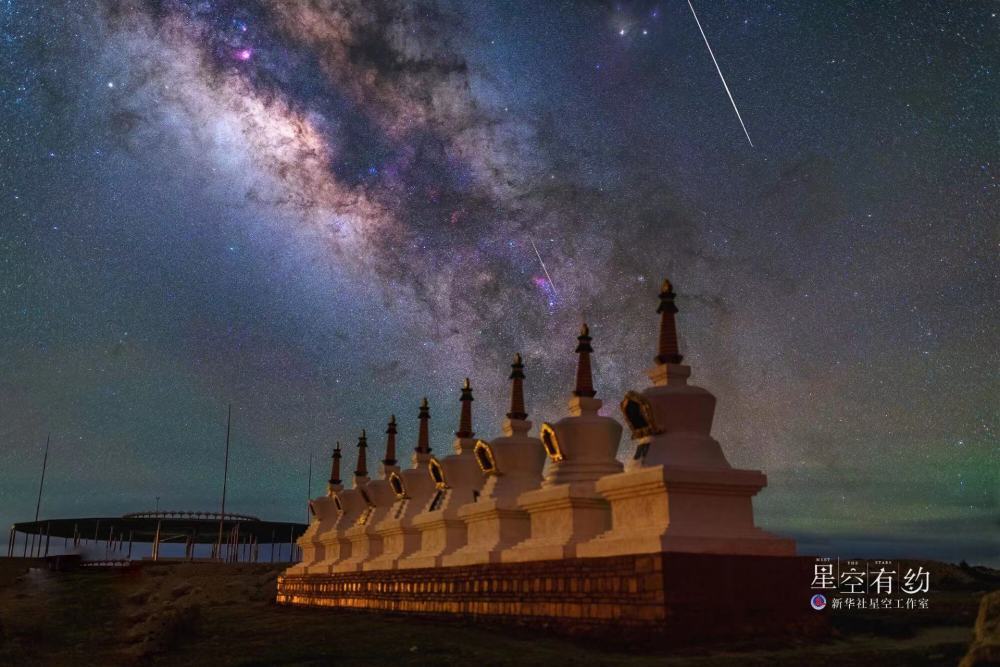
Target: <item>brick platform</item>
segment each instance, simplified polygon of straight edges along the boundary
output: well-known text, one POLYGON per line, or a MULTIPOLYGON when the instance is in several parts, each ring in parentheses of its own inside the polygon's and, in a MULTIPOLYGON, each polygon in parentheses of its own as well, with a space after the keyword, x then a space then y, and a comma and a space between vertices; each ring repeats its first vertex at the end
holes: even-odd
POLYGON ((813 558, 660 553, 656 554, 400 570, 375 571, 324 575, 290 575, 279 577, 277 601, 282 604, 442 615, 492 623, 526 625, 564 635, 582 635, 628 643, 683 643, 768 637, 818 636, 827 632, 827 614, 810 609, 813 558))

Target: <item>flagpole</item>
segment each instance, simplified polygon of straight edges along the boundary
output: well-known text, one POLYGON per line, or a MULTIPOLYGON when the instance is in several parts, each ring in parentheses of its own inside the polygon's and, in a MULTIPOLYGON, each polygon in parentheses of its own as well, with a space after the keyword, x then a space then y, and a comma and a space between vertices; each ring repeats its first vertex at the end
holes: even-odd
POLYGON ((219 527, 216 556, 218 558, 222 557, 221 551, 225 512, 225 507, 227 483, 231 425, 231 402, 228 407, 225 455, 224 472, 223 486, 219 527))
POLYGON ((47 464, 47 460, 49 451, 50 439, 50 432, 47 436, 46 445, 43 461, 43 465, 39 487, 34 520, 36 523, 38 520, 40 511, 40 507, 47 464))
POLYGON ((311 491, 312 469, 312 454, 310 451, 309 456, 308 476, 307 495, 307 505, 306 509, 307 519, 306 523, 308 524, 311 519, 311 513, 309 508, 309 504, 311 500, 311 491))

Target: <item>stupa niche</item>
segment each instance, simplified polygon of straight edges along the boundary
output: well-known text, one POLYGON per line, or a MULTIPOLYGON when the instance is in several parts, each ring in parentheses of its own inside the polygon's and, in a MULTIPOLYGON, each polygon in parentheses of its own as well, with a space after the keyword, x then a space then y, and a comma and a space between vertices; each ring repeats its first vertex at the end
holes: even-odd
POLYGON ((598 479, 596 489, 611 503, 612 529, 577 548, 579 556, 603 556, 670 551, 705 553, 763 555, 793 555, 795 542, 768 534, 754 525, 752 499, 766 484, 766 477, 761 471, 733 469, 710 434, 715 408, 715 397, 704 389, 686 384, 692 370, 681 362, 675 319, 675 295, 669 281, 664 281, 659 297, 660 331, 656 365, 647 373, 654 384, 640 392, 628 392, 620 407, 636 445, 623 473, 598 479))
POLYGON ((453 447, 455 453, 439 460, 433 457, 429 460, 428 471, 435 485, 435 491, 422 512, 414 517, 413 524, 420 534, 421 550, 399 561, 399 568, 437 567, 441 565, 443 558, 465 545, 467 541, 467 531, 465 523, 457 514, 462 505, 476 501, 485 480, 475 458, 474 448, 476 441, 472 430, 471 405, 473 398, 470 382, 467 377, 461 393, 461 410, 459 428, 455 435, 453 447))
POLYGON ((503 426, 504 435, 489 442, 477 441, 473 452, 486 480, 478 500, 460 507, 458 514, 467 525, 467 545, 443 558, 443 564, 449 566, 496 562, 500 560, 501 552, 530 536, 530 521, 528 515, 518 504, 517 500, 521 493, 538 487, 546 455, 539 439, 526 435, 533 425, 527 419, 523 394, 524 366, 518 353, 511 368, 511 406, 503 426))

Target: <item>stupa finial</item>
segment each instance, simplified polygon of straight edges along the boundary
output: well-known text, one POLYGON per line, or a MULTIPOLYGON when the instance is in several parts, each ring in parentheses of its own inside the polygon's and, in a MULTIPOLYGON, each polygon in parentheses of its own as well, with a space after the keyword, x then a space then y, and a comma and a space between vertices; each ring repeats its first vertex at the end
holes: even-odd
POLYGON ((331 486, 339 485, 343 482, 340 478, 341 470, 341 446, 339 441, 337 441, 332 456, 332 461, 331 476, 328 482, 331 486))
POLYGON ((509 377, 512 381, 511 388, 511 395, 510 410, 506 416, 512 420, 524 420, 528 417, 525 408, 523 389, 523 381, 525 377, 523 370, 524 366, 522 359, 521 354, 517 353, 511 366, 512 370, 509 377))
POLYGON ((428 399, 424 396, 419 411, 419 428, 417 445, 415 451, 418 453, 429 453, 431 450, 429 443, 429 421, 430 420, 428 399))
POLYGON ((575 352, 579 355, 576 376, 576 383, 573 394, 578 397, 584 397, 591 398, 596 395, 593 384, 590 355, 593 351, 590 343, 592 339, 589 333, 589 328, 587 324, 583 322, 580 333, 577 339, 578 343, 575 352))
POLYGON ((386 446, 386 455, 382 462, 384 466, 392 466, 396 465, 396 436, 397 432, 395 415, 391 415, 386 430, 387 437, 386 446))
POLYGON ((362 431, 358 441, 358 453, 357 466, 355 472, 355 478, 363 477, 367 477, 366 452, 367 447, 366 434, 365 430, 362 431))
POLYGON ((678 311, 674 301, 676 296, 673 291, 671 281, 664 279, 659 296, 660 303, 657 312, 661 314, 658 348, 658 353, 654 360, 659 364, 680 364, 683 358, 679 351, 678 339, 675 319, 675 315, 678 311))
POLYGON ((472 429, 471 404, 473 400, 472 389, 469 378, 465 378, 464 384, 462 388, 460 400, 461 404, 461 408, 459 428, 455 435, 459 438, 471 438, 475 435, 472 429))

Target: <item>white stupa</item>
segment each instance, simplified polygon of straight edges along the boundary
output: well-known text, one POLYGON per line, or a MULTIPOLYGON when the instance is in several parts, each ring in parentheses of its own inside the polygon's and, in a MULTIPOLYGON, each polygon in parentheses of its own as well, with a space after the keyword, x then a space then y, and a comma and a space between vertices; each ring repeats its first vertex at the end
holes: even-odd
MULTIPOLYGON (((374 528, 391 512, 396 497, 389 480, 392 475, 400 472, 395 459, 395 444, 396 428, 395 417, 391 416, 386 429, 387 438, 386 457, 382 462, 382 478, 367 483, 359 492, 367 505, 352 525, 344 530, 344 537, 351 542, 350 557, 332 566, 334 572, 345 572, 362 570, 365 562, 381 555, 383 550, 383 538, 374 528)), ((366 459, 366 441, 363 437, 359 443, 358 470, 367 476, 366 459)))
POLYGON ((419 412, 419 424, 418 441, 411 459, 411 469, 392 473, 389 478, 389 483, 396 498, 387 516, 375 525, 375 531, 383 538, 382 554, 363 563, 363 570, 375 570, 396 569, 399 561, 420 549, 421 543, 420 532, 413 526, 413 518, 420 513, 435 491, 435 486, 427 468, 431 455, 429 440, 429 405, 424 397, 419 412))
POLYGON ((311 499, 309 504, 311 517, 310 525, 297 542, 302 551, 302 560, 287 570, 288 574, 300 574, 326 570, 320 564, 324 561, 326 549, 320 537, 333 528, 339 518, 340 513, 332 497, 343 489, 340 477, 340 464, 341 456, 340 443, 336 442, 332 457, 331 476, 327 485, 327 493, 323 496, 311 499))
POLYGON ((428 471, 435 485, 435 491, 422 512, 414 517, 413 524, 420 534, 421 546, 418 551, 399 561, 398 566, 402 568, 436 567, 441 565, 443 558, 465 545, 467 540, 466 523, 459 517, 458 512, 462 506, 477 499, 485 480, 475 457, 474 449, 476 441, 472 429, 471 406, 473 399, 470 382, 467 377, 461 393, 461 413, 459 427, 453 444, 454 454, 440 459, 433 457, 429 460, 428 471))
MULTIPOLYGON (((325 551, 323 560, 310 569, 310 573, 316 570, 325 573, 332 572, 336 565, 348 559, 351 554, 351 542, 346 536, 346 531, 368 507, 368 501, 361 491, 369 481, 366 469, 359 463, 353 478, 353 488, 340 490, 333 494, 332 499, 338 511, 338 518, 330 528, 319 535, 325 551)), ((359 438, 359 451, 367 438, 363 429, 359 438)))
POLYGON ((502 552, 501 559, 505 562, 570 558, 576 556, 576 546, 606 531, 610 526, 610 508, 607 501, 595 490, 595 481, 603 476, 622 472, 622 464, 616 459, 622 431, 621 425, 614 419, 597 414, 603 403, 594 397, 590 358, 592 351, 589 329, 585 323, 578 339, 576 385, 569 403, 570 415, 553 424, 543 423, 540 430, 540 438, 549 459, 542 487, 519 495, 518 504, 530 515, 531 533, 528 539, 502 552))
POLYGON ((611 503, 612 529, 576 548, 579 556, 604 556, 669 551, 724 554, 794 555, 794 542, 768 533, 754 526, 752 497, 766 485, 766 477, 761 471, 732 469, 719 444, 710 435, 716 400, 707 390, 686 384, 692 370, 681 362, 676 332, 674 294, 670 281, 663 281, 658 311, 661 315, 659 348, 655 366, 648 374, 654 385, 640 392, 629 392, 620 406, 636 446, 624 472, 599 479, 595 488, 611 503))
POLYGON ((546 455, 539 439, 527 436, 532 424, 527 420, 523 392, 524 368, 520 354, 515 356, 510 377, 512 381, 511 407, 503 426, 504 435, 489 442, 478 440, 473 451, 486 480, 478 500, 460 507, 458 514, 466 523, 468 535, 466 546, 443 558, 444 566, 499 562, 501 552, 530 536, 530 521, 528 515, 518 504, 517 500, 521 493, 539 487, 546 455))

